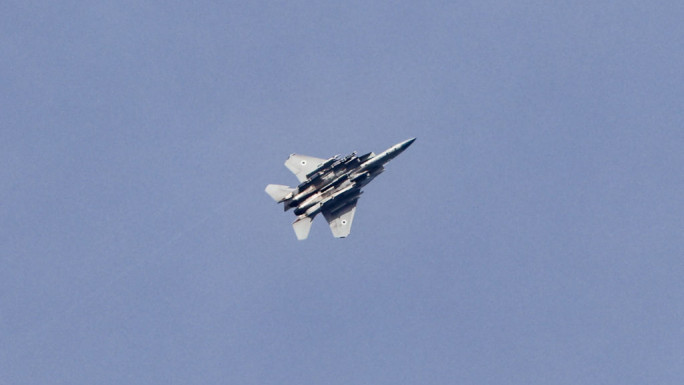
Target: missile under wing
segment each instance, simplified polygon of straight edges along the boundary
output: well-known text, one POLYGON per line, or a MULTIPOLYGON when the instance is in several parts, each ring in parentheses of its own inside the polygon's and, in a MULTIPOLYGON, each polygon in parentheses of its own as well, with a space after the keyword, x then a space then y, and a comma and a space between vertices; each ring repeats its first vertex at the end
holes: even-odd
POLYGON ((360 189, 384 171, 384 165, 411 145, 416 139, 412 138, 391 147, 378 155, 370 153, 357 157, 355 152, 342 158, 336 156, 326 159, 292 153, 284 165, 294 173, 301 184, 295 188, 283 185, 268 184, 266 191, 277 203, 284 203, 285 210, 293 208, 297 218, 292 225, 298 239, 302 240, 308 237, 313 219, 318 213, 322 213, 329 225, 334 237, 341 238, 349 236, 359 196, 364 192, 360 189))

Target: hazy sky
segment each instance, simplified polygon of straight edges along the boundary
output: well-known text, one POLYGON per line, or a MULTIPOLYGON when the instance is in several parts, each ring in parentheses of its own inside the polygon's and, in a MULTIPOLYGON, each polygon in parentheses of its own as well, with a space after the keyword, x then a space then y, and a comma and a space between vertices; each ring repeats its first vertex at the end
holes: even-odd
POLYGON ((684 374, 684 6, 681 1, 508 1, 398 2, 10 1, 0 4, 0 279, 0 384, 681 384, 684 374), (294 218, 263 192, 266 183, 297 184, 282 162, 293 152, 325 158, 337 154, 377 152, 415 135, 417 141, 364 190, 349 239, 334 239, 322 218, 317 218, 307 241, 297 241, 290 225, 294 218))

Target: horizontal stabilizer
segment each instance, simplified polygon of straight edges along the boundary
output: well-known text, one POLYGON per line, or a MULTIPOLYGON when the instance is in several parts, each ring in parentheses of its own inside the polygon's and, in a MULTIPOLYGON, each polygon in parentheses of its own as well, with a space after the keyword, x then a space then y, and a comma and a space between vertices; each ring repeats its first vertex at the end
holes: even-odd
POLYGON ((275 201, 279 203, 283 201, 289 194, 296 189, 283 185, 269 184, 265 190, 275 201))
POLYGON ((293 227, 296 234, 298 240, 303 240, 307 238, 311 228, 313 218, 306 216, 298 218, 293 224, 293 227))

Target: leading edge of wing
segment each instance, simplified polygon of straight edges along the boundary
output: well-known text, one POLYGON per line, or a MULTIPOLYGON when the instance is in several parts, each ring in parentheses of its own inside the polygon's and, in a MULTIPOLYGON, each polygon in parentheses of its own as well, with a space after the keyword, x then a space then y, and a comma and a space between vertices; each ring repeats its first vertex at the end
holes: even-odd
POLYGON ((285 165, 291 172, 293 172, 300 182, 303 182, 307 180, 307 175, 318 167, 318 166, 326 161, 326 159, 318 158, 310 156, 295 154, 291 154, 289 158, 286 160, 285 165))
POLYGON ((348 236, 350 232, 358 200, 355 200, 337 210, 333 213, 331 213, 326 210, 321 211, 328 222, 333 235, 336 238, 343 238, 348 236))

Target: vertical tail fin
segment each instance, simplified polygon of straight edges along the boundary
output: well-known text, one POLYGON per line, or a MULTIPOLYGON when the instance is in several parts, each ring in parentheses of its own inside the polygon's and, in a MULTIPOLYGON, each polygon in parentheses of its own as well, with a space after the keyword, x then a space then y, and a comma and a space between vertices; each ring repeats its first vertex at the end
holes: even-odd
POLYGON ((284 185, 268 184, 265 190, 275 201, 279 203, 283 201, 289 194, 295 190, 295 189, 284 185))
POLYGON ((298 240, 303 240, 307 238, 311 227, 313 218, 306 216, 299 217, 293 224, 293 227, 296 234, 298 240))

